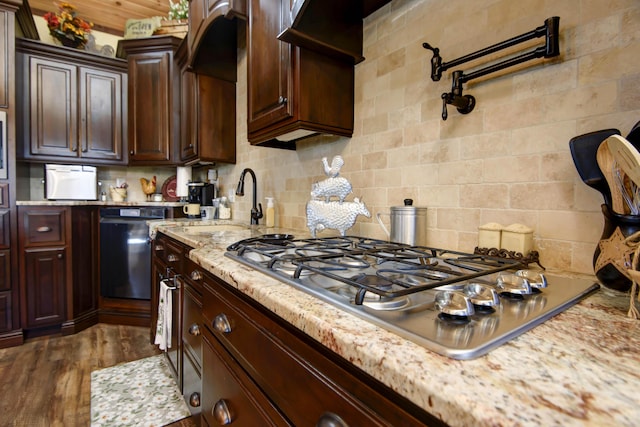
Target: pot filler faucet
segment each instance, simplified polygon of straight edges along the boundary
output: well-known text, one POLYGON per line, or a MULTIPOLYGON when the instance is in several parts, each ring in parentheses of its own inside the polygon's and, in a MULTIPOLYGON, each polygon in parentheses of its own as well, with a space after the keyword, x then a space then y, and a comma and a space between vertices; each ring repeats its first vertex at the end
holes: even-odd
POLYGON ((251 175, 253 182, 253 200, 251 212, 251 220, 250 224, 258 224, 258 220, 263 217, 263 213, 261 203, 257 203, 257 183, 256 176, 253 170, 249 168, 243 170, 240 178, 235 195, 240 196, 244 196, 244 179, 247 172, 251 175))

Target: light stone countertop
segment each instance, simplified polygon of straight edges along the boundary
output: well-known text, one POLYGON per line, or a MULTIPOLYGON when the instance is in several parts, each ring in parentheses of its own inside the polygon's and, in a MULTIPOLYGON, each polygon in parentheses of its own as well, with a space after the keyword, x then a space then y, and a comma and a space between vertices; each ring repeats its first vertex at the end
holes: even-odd
POLYGON ((183 226, 210 223, 203 221, 176 220, 150 222, 152 236, 158 230, 194 248, 188 256, 204 268, 258 302, 311 337, 451 426, 637 426, 640 419, 640 321, 626 318, 630 296, 603 287, 574 306, 520 336, 476 359, 463 361, 441 356, 398 336, 224 256, 225 248, 233 242, 264 233, 288 232, 302 238, 306 234, 289 230, 253 228, 249 230, 185 234, 183 226))

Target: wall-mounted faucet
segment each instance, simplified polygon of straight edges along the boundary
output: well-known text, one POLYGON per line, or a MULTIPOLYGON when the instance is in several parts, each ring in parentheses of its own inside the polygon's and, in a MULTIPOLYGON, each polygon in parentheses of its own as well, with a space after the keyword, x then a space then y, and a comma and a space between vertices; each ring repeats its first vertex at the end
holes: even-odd
POLYGON ((453 82, 451 92, 442 94, 443 105, 442 114, 442 119, 447 120, 447 104, 455 106, 460 114, 468 114, 475 108, 476 100, 472 95, 462 95, 463 84, 473 79, 537 58, 551 58, 559 55, 559 16, 547 18, 544 25, 521 35, 493 45, 448 62, 443 62, 439 48, 432 46, 426 42, 422 44, 423 48, 432 51, 433 55, 431 59, 431 80, 438 81, 442 78, 442 73, 448 69, 479 58, 532 39, 545 36, 545 44, 529 52, 521 54, 466 74, 461 70, 457 70, 452 73, 453 82))
POLYGON ((261 203, 257 203, 257 183, 256 176, 253 170, 249 168, 243 170, 240 178, 235 195, 244 196, 244 179, 247 172, 251 175, 253 182, 253 200, 251 212, 251 223, 256 225, 259 223, 258 220, 263 217, 263 213, 261 203))

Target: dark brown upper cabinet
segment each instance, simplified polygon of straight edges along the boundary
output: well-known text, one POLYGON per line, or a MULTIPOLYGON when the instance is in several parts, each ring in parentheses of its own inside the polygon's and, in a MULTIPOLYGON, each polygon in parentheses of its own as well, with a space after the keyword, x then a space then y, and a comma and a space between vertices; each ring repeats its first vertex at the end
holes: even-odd
POLYGON ((182 163, 187 164, 206 162, 236 163, 236 83, 216 77, 191 71, 186 63, 187 59, 187 44, 183 43, 178 50, 176 58, 180 68, 182 89, 181 94, 181 120, 180 159, 182 163))
POLYGON ((155 36, 146 38, 121 40, 118 45, 118 56, 126 56, 128 64, 128 137, 129 165, 174 165, 179 163, 180 114, 180 72, 174 61, 174 56, 182 40, 172 36, 155 36))
POLYGON ((17 39, 17 99, 21 109, 17 157, 27 160, 123 165, 127 159, 123 146, 126 139, 126 86, 127 82, 126 61, 80 52, 73 49, 53 46, 25 39, 17 39))
POLYGON ((356 64, 362 61, 363 19, 389 2, 391 0, 357 0, 353 1, 337 0, 283 0, 289 4, 290 24, 286 26, 278 36, 279 39, 301 47, 356 64))
POLYGON ((247 10, 247 0, 189 0, 189 31, 187 35, 188 47, 188 56, 187 65, 190 71, 203 75, 207 75, 228 81, 237 82, 237 39, 238 21, 245 25, 247 10))
POLYGON ((249 0, 247 47, 248 123, 248 139, 251 144, 282 148, 295 149, 295 140, 321 133, 344 136, 351 136, 353 132, 354 110, 354 69, 352 61, 347 61, 278 40, 276 35, 289 26, 290 0, 271 1, 249 0))

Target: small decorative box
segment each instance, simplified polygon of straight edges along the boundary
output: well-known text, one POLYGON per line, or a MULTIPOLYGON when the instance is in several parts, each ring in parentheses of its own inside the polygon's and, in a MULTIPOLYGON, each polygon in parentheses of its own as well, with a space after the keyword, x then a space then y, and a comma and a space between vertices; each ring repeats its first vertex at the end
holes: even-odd
POLYGON ((501 237, 503 226, 502 224, 492 222, 479 226, 478 230, 478 247, 483 248, 494 248, 498 249, 501 248, 501 237))
POLYGON ((525 225, 521 224, 512 224, 502 229, 502 235, 501 248, 518 253, 520 253, 526 256, 533 248, 533 230, 525 225))

